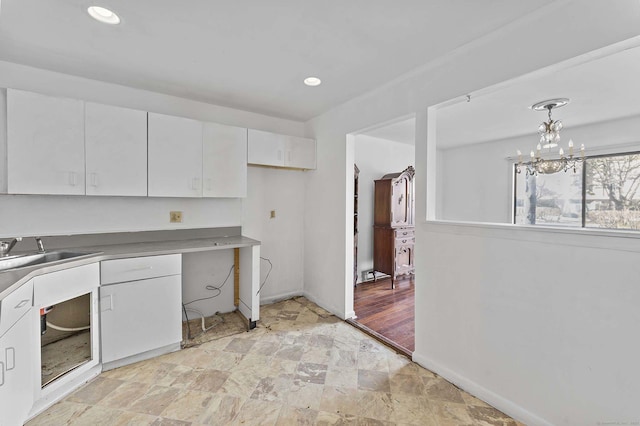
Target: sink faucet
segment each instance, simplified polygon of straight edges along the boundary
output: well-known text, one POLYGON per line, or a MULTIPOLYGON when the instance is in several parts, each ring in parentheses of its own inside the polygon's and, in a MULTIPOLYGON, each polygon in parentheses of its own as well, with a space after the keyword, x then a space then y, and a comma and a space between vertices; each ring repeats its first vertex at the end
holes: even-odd
POLYGON ((10 242, 0 241, 0 257, 4 257, 9 255, 11 251, 16 244, 17 242, 22 240, 22 237, 17 237, 13 239, 10 242))
POLYGON ((46 251, 44 247, 44 245, 41 239, 41 237, 33 237, 35 238, 38 250, 38 253, 45 253, 46 251))

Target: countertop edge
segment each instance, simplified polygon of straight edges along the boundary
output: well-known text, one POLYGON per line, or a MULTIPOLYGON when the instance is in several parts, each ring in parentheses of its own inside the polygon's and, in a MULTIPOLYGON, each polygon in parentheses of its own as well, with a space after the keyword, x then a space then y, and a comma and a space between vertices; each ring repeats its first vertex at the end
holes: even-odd
POLYGON ((41 265, 36 265, 3 272, 0 272, 0 301, 34 277, 62 270, 108 260, 136 257, 189 253, 249 247, 260 245, 260 241, 242 236, 184 240, 134 243, 59 249, 63 251, 71 251, 86 252, 90 254, 70 259, 61 260, 41 265))

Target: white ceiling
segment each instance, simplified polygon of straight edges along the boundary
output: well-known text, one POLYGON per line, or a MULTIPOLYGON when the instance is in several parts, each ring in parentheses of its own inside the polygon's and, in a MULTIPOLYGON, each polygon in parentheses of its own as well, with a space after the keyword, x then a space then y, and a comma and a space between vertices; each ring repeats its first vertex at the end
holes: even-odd
POLYGON ((413 145, 415 144, 415 118, 411 118, 380 127, 361 133, 363 135, 396 142, 413 145))
POLYGON ((633 116, 640 115, 640 47, 635 47, 540 77, 517 82, 499 90, 471 98, 470 103, 462 99, 458 103, 437 110, 437 143, 439 148, 449 148, 474 143, 478 143, 526 135, 536 136, 531 139, 537 142, 537 129, 539 124, 547 119, 546 111, 538 112, 528 108, 534 103, 549 99, 562 97, 571 98, 569 104, 552 112, 553 118, 562 120, 565 128, 633 116))
POLYGON ((0 59, 52 70, 281 117, 305 121, 403 74, 539 8, 549 4, 552 0, 513 1, 509 0, 406 0, 400 1, 378 0, 317 1, 301 0, 185 0, 2 0, 0 19, 0 59), (122 22, 118 27, 99 24, 85 13, 91 4, 110 8, 120 15, 122 22), (303 86, 302 79, 311 75, 321 77, 323 85, 313 88, 303 86))

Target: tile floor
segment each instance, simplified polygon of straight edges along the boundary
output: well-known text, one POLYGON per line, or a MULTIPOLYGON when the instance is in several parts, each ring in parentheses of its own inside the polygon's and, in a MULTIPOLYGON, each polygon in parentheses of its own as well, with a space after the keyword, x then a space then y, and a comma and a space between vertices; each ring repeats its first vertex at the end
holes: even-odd
POLYGON ((43 425, 341 425, 520 425, 512 419, 386 347, 303 298, 296 298, 263 307, 259 327, 251 332, 229 333, 232 321, 220 327, 221 338, 213 330, 206 334, 213 339, 171 354, 106 372, 29 422, 28 426, 43 425))

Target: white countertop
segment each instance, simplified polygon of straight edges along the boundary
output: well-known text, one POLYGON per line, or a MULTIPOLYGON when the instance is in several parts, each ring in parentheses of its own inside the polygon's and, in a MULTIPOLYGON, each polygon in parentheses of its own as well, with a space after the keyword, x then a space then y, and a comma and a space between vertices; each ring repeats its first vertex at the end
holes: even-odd
MULTIPOLYGON (((226 237, 215 237, 169 241, 149 242, 91 246, 59 249, 62 251, 85 252, 91 253, 83 256, 42 264, 24 267, 0 272, 0 300, 5 297, 30 279, 36 276, 69 268, 111 259, 195 252, 236 248, 260 245, 260 241, 241 236, 230 236, 226 237)), ((56 248, 49 251, 58 251, 56 248)))

